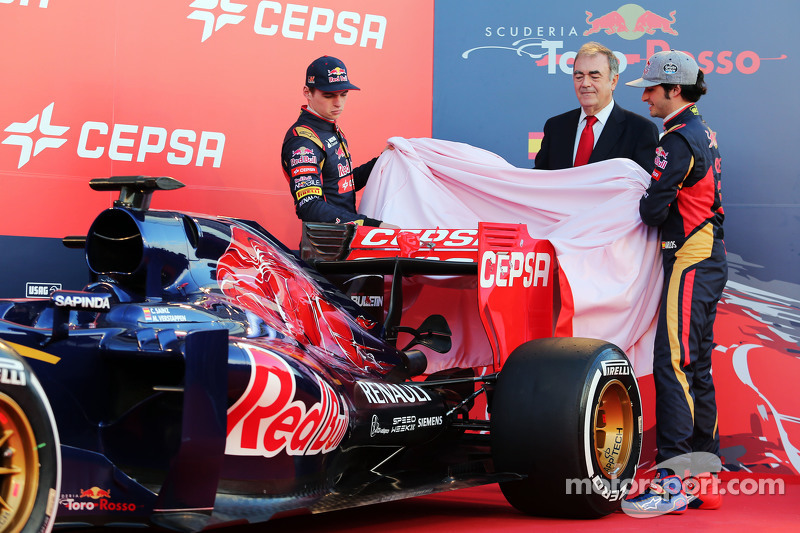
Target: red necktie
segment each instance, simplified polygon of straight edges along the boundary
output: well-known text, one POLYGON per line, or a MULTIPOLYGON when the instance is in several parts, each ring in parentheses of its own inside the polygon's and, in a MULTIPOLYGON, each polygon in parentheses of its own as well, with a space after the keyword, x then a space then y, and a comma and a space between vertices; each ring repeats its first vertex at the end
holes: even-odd
POLYGON ((594 143, 593 125, 598 119, 594 116, 586 116, 586 124, 581 134, 575 159, 574 166, 575 167, 587 164, 589 160, 593 147, 594 143))

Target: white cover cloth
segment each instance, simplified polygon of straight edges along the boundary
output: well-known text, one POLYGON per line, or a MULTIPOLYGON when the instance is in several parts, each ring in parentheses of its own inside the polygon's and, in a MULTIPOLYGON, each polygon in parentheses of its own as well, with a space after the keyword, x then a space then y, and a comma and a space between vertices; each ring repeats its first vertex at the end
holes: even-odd
POLYGON ((358 212, 406 228, 476 228, 479 221, 527 224, 530 236, 551 240, 570 285, 574 300, 573 335, 608 340, 626 351, 639 376, 652 373, 652 348, 663 280, 658 231, 643 224, 638 213, 639 200, 649 183, 649 175, 630 159, 616 159, 558 171, 533 170, 515 167, 496 154, 466 144, 427 138, 409 139, 394 137, 388 140, 395 150, 387 150, 379 157, 362 197, 358 212))

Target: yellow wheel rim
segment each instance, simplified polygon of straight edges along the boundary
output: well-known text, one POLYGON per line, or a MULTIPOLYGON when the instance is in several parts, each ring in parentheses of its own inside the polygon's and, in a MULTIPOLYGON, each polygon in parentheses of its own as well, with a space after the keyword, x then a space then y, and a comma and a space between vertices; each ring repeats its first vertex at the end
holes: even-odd
POLYGON ((27 417, 18 404, 6 394, 0 393, 0 529, 5 533, 17 533, 22 530, 32 512, 35 502, 39 476, 39 462, 37 445, 32 427, 27 417))
POLYGON ((626 388, 619 380, 612 380, 605 385, 600 394, 593 417, 595 455, 603 473, 608 479, 615 479, 624 471, 630 459, 635 429, 633 415, 632 403, 626 388))

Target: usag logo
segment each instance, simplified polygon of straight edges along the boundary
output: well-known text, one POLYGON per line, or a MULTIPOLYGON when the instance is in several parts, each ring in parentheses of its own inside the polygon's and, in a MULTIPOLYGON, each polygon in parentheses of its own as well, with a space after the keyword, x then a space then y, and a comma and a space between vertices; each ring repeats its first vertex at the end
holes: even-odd
POLYGON ((52 292, 63 289, 61 283, 44 283, 28 282, 26 285, 26 298, 49 298, 52 292))

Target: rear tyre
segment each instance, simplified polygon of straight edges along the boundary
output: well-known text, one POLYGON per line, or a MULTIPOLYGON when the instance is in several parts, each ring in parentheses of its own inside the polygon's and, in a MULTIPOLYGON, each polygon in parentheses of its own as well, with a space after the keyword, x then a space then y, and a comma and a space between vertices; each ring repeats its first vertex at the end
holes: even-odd
POLYGON ((29 367, 7 344, 0 342, 0 437, 0 533, 44 533, 52 529, 59 497, 61 467, 60 462, 60 448, 52 410, 41 386, 29 367))
POLYGON ((496 471, 521 474, 522 479, 500 483, 501 488, 508 502, 523 513, 542 516, 593 518, 606 515, 618 509, 633 480, 641 449, 642 437, 641 401, 633 369, 621 349, 605 341, 577 338, 549 338, 525 343, 512 352, 499 374, 491 408, 491 434, 492 450, 496 471))

